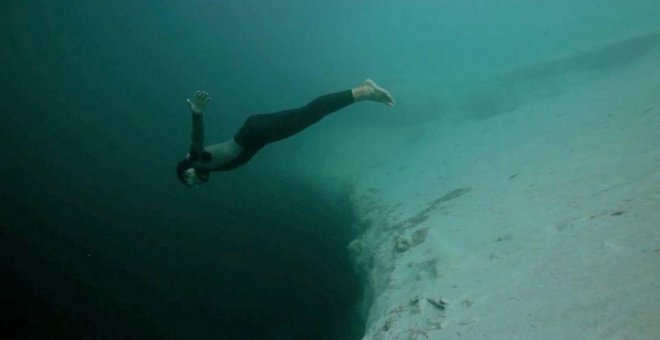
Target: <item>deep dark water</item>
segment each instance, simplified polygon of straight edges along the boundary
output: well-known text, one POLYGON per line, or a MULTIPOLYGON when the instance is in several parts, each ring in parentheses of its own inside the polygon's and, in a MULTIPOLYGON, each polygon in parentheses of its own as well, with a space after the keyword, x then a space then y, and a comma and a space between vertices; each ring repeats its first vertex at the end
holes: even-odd
MULTIPOLYGON (((189 144, 190 118, 183 100, 198 88, 210 90, 215 97, 206 119, 207 143, 216 143, 228 138, 251 111, 250 103, 258 103, 278 96, 262 90, 266 86, 253 76, 263 73, 258 64, 236 63, 245 56, 231 42, 234 32, 200 25, 209 9, 203 6, 153 4, 123 1, 102 6, 88 1, 49 2, 45 1, 0 3, 0 29, 8 43, 0 50, 1 76, 0 97, 3 106, 0 118, 0 259, 2 320, 1 339, 357 339, 363 330, 355 308, 361 296, 361 285, 346 251, 353 217, 344 197, 330 197, 318 190, 319 183, 307 183, 278 170, 278 165, 259 155, 245 167, 227 174, 214 174, 211 184, 192 190, 179 184, 174 173, 176 161, 185 154, 189 144)), ((290 105, 302 104, 308 98, 301 94, 291 101, 290 105)), ((268 147, 262 153, 278 152, 278 146, 268 147)), ((272 73, 262 77, 282 81, 272 73)), ((260 109, 282 109, 263 104, 260 109)))
POLYGON ((113 206, 120 207, 123 203, 116 201, 105 202, 108 212, 82 197, 69 197, 65 200, 51 201, 48 206, 32 207, 16 200, 4 199, 2 217, 3 303, 10 316, 3 327, 6 338, 60 338, 258 339, 357 339, 363 330, 356 312, 361 289, 345 247, 351 236, 348 228, 353 220, 348 207, 336 206, 308 185, 294 179, 253 179, 251 183, 234 181, 232 185, 199 192, 197 207, 181 203, 180 211, 171 206, 156 212, 125 205, 118 215, 111 213, 113 206), (220 190, 235 200, 218 199, 220 190))

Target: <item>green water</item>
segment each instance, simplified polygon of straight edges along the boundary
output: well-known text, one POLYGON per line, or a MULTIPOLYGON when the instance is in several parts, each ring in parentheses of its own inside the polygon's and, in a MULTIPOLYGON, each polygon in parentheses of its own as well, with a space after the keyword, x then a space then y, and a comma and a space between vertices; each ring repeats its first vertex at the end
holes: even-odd
MULTIPOLYGON (((295 153, 306 141, 305 134, 344 125, 378 125, 393 129, 405 123, 421 123, 454 110, 475 110, 474 117, 490 117, 482 105, 454 106, 450 97, 474 90, 456 89, 452 84, 471 84, 507 70, 543 62, 592 46, 658 31, 659 5, 657 1, 582 0, 578 1, 383 1, 379 2, 302 0, 160 1, 7 1, 0 3, 1 67, 0 151, 2 156, 0 255, 3 282, 2 303, 8 317, 3 320, 3 338, 100 339, 359 339, 364 330, 360 304, 364 287, 346 251, 355 219, 347 200, 348 191, 328 196, 321 183, 302 179, 286 170, 289 157, 311 157, 295 153), (392 91, 399 103, 397 114, 382 115, 378 106, 351 107, 280 146, 269 146, 246 166, 232 173, 214 175, 212 183, 193 190, 179 185, 174 174, 175 162, 185 155, 189 141, 190 119, 184 101, 195 89, 206 89, 214 98, 206 115, 207 143, 228 139, 248 115, 298 106, 320 94, 347 88, 371 76, 392 91)), ((509 100, 499 97, 504 112, 509 100)))

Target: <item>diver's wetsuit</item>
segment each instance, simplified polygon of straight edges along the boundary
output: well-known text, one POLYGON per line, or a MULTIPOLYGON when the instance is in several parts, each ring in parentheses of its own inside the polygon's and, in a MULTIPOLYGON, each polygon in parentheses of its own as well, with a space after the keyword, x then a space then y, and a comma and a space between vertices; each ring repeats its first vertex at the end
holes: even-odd
MULTIPOLYGON (((221 166, 210 170, 214 171, 228 171, 245 164, 262 148, 266 145, 294 135, 320 120, 327 115, 343 108, 355 102, 351 89, 318 97, 303 107, 265 114, 256 114, 247 118, 242 126, 233 138, 243 149, 236 158, 221 166)), ((193 118, 193 142, 196 135, 203 135, 201 116, 193 118), (199 117, 199 125, 194 121, 199 117)), ((205 161, 209 161, 209 155, 204 155, 205 161)), ((201 146, 193 145, 195 149, 199 150, 201 146)))

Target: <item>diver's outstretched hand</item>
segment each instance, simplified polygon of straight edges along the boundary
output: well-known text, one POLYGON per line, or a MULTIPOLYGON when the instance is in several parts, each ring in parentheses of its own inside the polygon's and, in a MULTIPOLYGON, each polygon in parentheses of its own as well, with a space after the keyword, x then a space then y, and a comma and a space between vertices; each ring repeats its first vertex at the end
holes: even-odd
POLYGON ((191 111, 196 114, 202 114, 205 109, 208 102, 212 99, 208 92, 198 90, 195 93, 192 100, 188 99, 186 100, 188 104, 191 111))
POLYGON ((353 94, 356 101, 363 100, 369 100, 383 103, 389 106, 392 106, 396 103, 392 96, 388 91, 381 87, 377 85, 374 81, 370 79, 366 79, 365 81, 354 89, 353 90, 353 94))

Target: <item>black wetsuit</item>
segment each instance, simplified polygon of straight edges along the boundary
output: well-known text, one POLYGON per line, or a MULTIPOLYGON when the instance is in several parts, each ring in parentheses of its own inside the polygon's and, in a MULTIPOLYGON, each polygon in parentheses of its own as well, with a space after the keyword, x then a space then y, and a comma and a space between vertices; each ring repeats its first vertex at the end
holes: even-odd
MULTIPOLYGON (((262 148, 266 145, 294 135, 319 121, 327 115, 354 103, 353 95, 351 89, 318 97, 303 107, 265 114, 256 114, 248 117, 234 137, 235 142, 241 146, 242 150, 238 156, 229 162, 219 167, 210 170, 214 171, 226 171, 234 169, 245 164, 262 148)), ((193 115, 193 145, 190 152, 193 157, 202 157, 203 161, 208 162, 211 156, 208 152, 203 151, 203 147, 194 141, 203 141, 203 130, 196 127, 201 127, 201 115, 193 115)))

